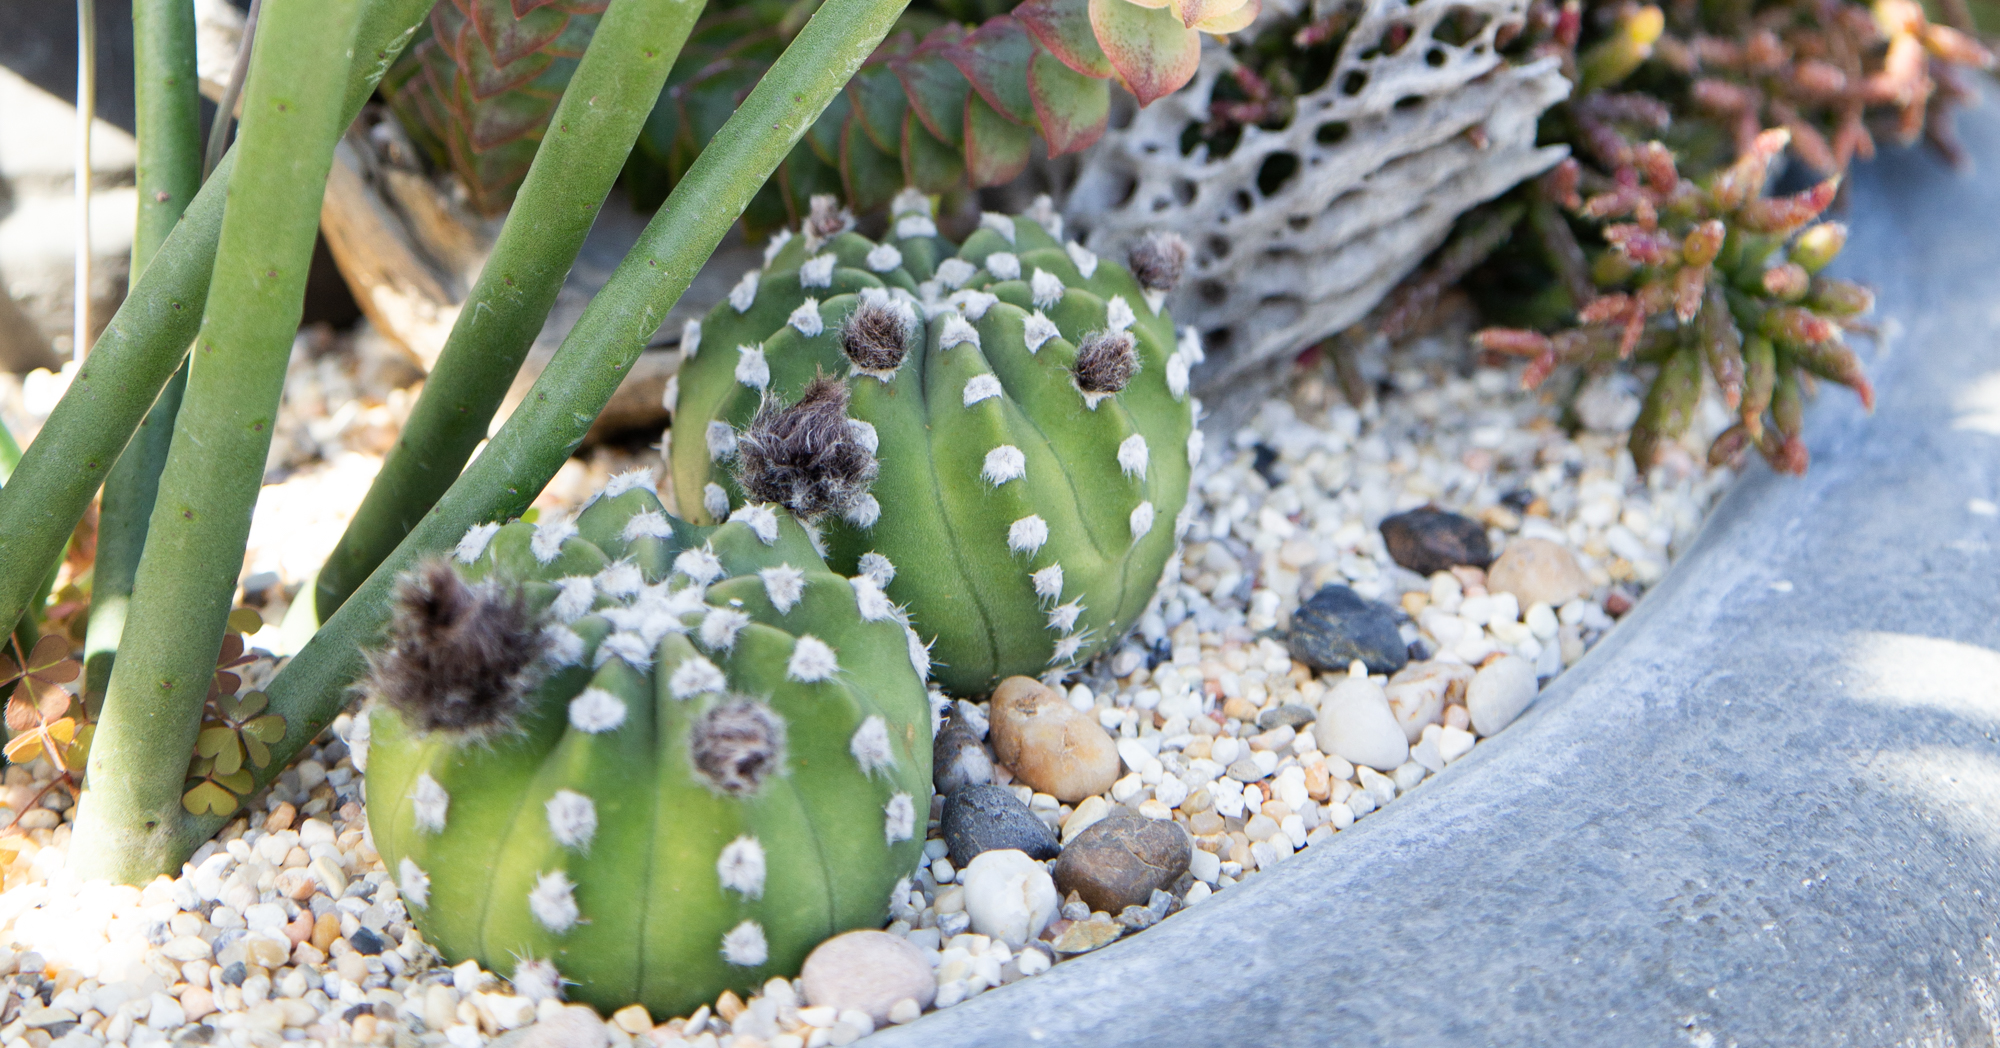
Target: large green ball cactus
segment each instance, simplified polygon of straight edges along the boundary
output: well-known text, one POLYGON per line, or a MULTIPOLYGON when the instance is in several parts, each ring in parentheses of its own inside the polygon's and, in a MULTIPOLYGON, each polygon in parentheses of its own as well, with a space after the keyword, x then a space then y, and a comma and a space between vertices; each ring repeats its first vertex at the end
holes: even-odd
POLYGON ((450 560, 434 562, 402 580, 389 646, 374 655, 364 756, 372 836, 424 937, 455 963, 470 957, 514 977, 528 995, 569 994, 607 1012, 637 1000, 662 1018, 796 971, 812 947, 833 933, 883 922, 893 886, 918 864, 930 795, 930 704, 921 676, 922 647, 871 577, 841 578, 826 568, 806 531, 787 515, 751 508, 720 527, 696 528, 667 516, 651 489, 621 477, 573 521, 473 528, 450 560))
POLYGON ((988 215, 961 247, 940 238, 923 196, 899 196, 889 238, 871 243, 819 201, 804 236, 775 241, 764 270, 748 273, 727 300, 683 334, 686 357, 668 400, 676 411, 670 452, 676 496, 690 520, 719 521, 744 506, 777 502, 820 524, 829 562, 839 570, 873 573, 932 644, 936 680, 960 695, 982 693, 1002 677, 1065 669, 1121 637, 1147 605, 1177 544, 1200 438, 1187 373, 1202 353, 1192 330, 1177 335, 1162 305, 1186 258, 1186 247, 1175 237, 1151 237, 1133 250, 1131 270, 1061 238, 1061 220, 1039 207, 1037 216, 988 215), (845 483, 820 489, 793 482, 801 463, 871 451, 879 471, 848 471, 845 483))

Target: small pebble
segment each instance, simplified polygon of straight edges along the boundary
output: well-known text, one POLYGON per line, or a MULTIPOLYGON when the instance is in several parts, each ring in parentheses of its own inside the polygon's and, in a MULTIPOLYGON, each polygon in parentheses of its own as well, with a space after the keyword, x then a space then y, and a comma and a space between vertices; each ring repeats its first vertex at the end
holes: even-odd
POLYGON ((799 975, 805 998, 811 1005, 840 1010, 856 1010, 867 1014, 877 1024, 896 1021, 895 1006, 905 1001, 914 1001, 919 1010, 930 1005, 936 993, 936 981, 923 952, 899 936, 879 931, 864 930, 845 933, 824 941, 809 954, 799 975))
POLYGON ((941 829, 952 864, 962 871, 980 854, 990 850, 1015 849, 1041 860, 1053 859, 1061 850, 1055 835, 1044 821, 1038 817, 1007 787, 989 783, 967 786, 947 798, 941 822, 941 829))
POLYGON ((1323 586, 1293 617, 1287 642, 1293 657, 1320 671, 1344 669, 1354 660, 1364 661, 1370 673, 1395 673, 1408 662, 1407 645, 1400 636, 1394 612, 1386 606, 1363 598, 1344 584, 1323 586))
POLYGON ((1314 734, 1323 750, 1356 765, 1364 765, 1380 770, 1393 769, 1408 760, 1408 736, 1392 711, 1383 687, 1366 678, 1349 677, 1343 680, 1323 699, 1314 734))
POLYGON ((1488 570, 1488 586, 1492 591, 1511 593, 1522 605, 1545 604, 1556 607, 1588 591, 1589 581, 1571 552, 1565 547, 1547 539, 1526 537, 1512 540, 1488 570))
POLYGON ((1494 735, 1512 723, 1535 699, 1538 693, 1537 678, 1532 664, 1516 655, 1496 658, 1474 674, 1466 690, 1466 706, 1474 729, 1482 736, 1494 735))
POLYGON ((1056 913, 1058 898, 1054 882, 1043 865, 1017 850, 986 851, 972 860, 959 877, 965 891, 965 906, 974 930, 1017 948, 1040 934, 1056 913))
POLYGON ((1064 694, 1025 676, 1004 679, 991 697, 990 734, 996 757, 1022 782, 1067 804, 1107 791, 1117 779, 1120 763, 1115 743, 1092 716, 1072 708, 1064 694))
POLYGON ((967 786, 989 783, 993 778, 993 766, 979 735, 954 715, 948 719, 934 741, 933 775, 936 792, 946 797, 967 786))
POLYGON ((1470 565, 1484 568, 1493 562, 1484 524, 1464 516, 1428 506, 1382 519, 1379 528, 1388 551, 1397 564, 1425 576, 1460 565, 1470 565))
POLYGON ((1148 904, 1154 891, 1169 888, 1188 870, 1192 846, 1187 831, 1177 824, 1120 813, 1099 821, 1074 839, 1054 865, 1055 885, 1065 896, 1073 892, 1094 909, 1115 914, 1127 906, 1148 904))

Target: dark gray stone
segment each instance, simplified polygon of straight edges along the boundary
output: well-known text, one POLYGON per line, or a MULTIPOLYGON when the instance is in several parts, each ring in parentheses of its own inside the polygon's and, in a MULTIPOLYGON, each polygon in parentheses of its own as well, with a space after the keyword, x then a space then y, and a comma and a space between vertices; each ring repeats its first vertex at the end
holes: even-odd
POLYGON ((994 778, 992 761, 976 731, 955 716, 947 720, 934 741, 934 787, 939 794, 947 796, 966 786, 988 783, 994 778))
POLYGON ((1825 1046, 1991 1043, 2000 900, 2000 608, 2000 518, 1974 511, 1970 499, 2000 502, 2000 335, 1990 317, 2000 297, 2000 91, 1958 119, 1977 174, 1958 175, 1926 152, 1896 150, 1854 172, 1853 235, 1836 273, 1873 283, 1895 339, 1863 355, 1881 396, 1871 418, 1846 390, 1827 385, 1808 417, 1811 474, 1782 478, 1754 463, 1665 581, 1518 722, 1415 792, 1326 842, 1139 935, 871 1039, 871 1048, 1226 1046, 1825 1046))
POLYGON ((1355 658, 1365 662, 1370 673, 1394 673, 1408 663, 1407 647, 1398 630, 1397 612, 1385 605, 1362 598, 1346 585, 1329 585, 1322 588, 1293 615, 1287 644, 1293 657, 1320 671, 1344 671, 1355 658))
POLYGON ((1066 897, 1073 892, 1094 910, 1119 915, 1129 907, 1147 908, 1155 892, 1174 884, 1188 869, 1193 844, 1186 830, 1172 821, 1157 821, 1123 811, 1112 814, 1080 832, 1067 846, 1051 871, 1057 890, 1066 897))
POLYGON ((1397 564, 1424 576, 1465 564, 1485 569, 1493 560, 1484 525, 1468 517, 1427 506, 1383 519, 1379 527, 1388 551, 1397 564))
POLYGON ((1062 849, 1052 830, 1006 787, 989 783, 965 786, 947 798, 941 821, 941 830, 954 866, 962 870, 979 854, 988 850, 1017 849, 1040 861, 1055 858, 1062 849))
POLYGON ((1281 726, 1290 726, 1296 729, 1301 729, 1314 723, 1317 718, 1317 711, 1303 706, 1288 704, 1271 708, 1262 712, 1257 719, 1257 724, 1260 729, 1271 730, 1281 726))
POLYGON ((366 927, 361 927, 348 937, 348 942, 356 952, 366 955, 379 955, 386 945, 384 941, 378 934, 366 927))

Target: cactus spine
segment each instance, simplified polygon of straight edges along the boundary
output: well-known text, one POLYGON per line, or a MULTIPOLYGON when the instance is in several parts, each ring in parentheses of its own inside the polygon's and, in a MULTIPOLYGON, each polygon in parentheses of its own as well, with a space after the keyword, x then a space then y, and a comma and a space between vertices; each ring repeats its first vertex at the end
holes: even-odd
POLYGON ((917 865, 930 796, 929 704, 905 623, 869 577, 843 578, 826 570, 807 533, 790 516, 752 509, 715 528, 696 528, 667 516, 651 489, 628 475, 571 521, 473 528, 449 562, 433 562, 403 580, 389 646, 372 658, 370 715, 362 744, 373 838, 424 936, 454 962, 469 958, 514 975, 517 989, 532 996, 562 991, 608 1012, 638 1000, 662 1018, 796 970, 812 947, 830 934, 883 921, 893 885, 917 865))
POLYGON ((685 362, 677 381, 671 458, 677 497, 690 520, 719 520, 747 505, 776 501, 820 522, 831 565, 876 576, 934 648, 935 676, 949 691, 974 695, 1006 676, 1064 670, 1121 636, 1143 610, 1178 542, 1193 463, 1201 451, 1187 371, 1202 355, 1192 330, 1177 335, 1161 304, 1185 260, 1186 247, 1173 237, 1150 238, 1133 251, 1133 271, 1061 239, 1061 220, 1041 206, 1033 216, 987 215, 961 248, 939 237, 924 197, 907 191, 896 203, 891 236, 876 244, 857 234, 829 200, 817 201, 804 235, 775 241, 764 270, 747 274, 728 300, 684 333, 685 362), (767 449, 780 427, 820 431, 826 439, 792 448, 793 455, 833 454, 840 436, 873 452, 880 470, 864 492, 842 499, 796 501, 767 449), (837 429, 800 425, 805 417, 827 418, 831 383, 839 383, 851 422, 837 429))

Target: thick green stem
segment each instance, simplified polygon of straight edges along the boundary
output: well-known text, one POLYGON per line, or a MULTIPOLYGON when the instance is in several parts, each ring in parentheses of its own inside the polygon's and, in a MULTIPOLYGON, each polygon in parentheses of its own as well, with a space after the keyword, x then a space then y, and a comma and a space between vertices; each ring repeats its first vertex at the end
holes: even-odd
MULTIPOLYGON (((200 187, 202 165, 196 66, 195 21, 192 6, 182 0, 138 0, 134 7, 138 209, 130 273, 142 274, 200 187)), ((171 380, 106 478, 101 502, 96 562, 92 573, 91 604, 85 650, 87 700, 103 692, 119 637, 185 379, 184 368, 171 380)))
MULTIPOLYGON (((124 301, 21 461, 13 481, 0 492, 0 633, 18 621, 106 475, 185 356, 203 315, 234 154, 233 149, 193 201, 124 301)), ((350 121, 431 8, 431 0, 371 0, 360 37, 367 61, 357 62, 348 78, 344 115, 350 121)))
POLYGON ((328 619, 408 533, 453 482, 477 446, 539 332, 568 272, 664 85, 670 69, 703 7, 699 0, 655 0, 649 3, 619 3, 608 8, 553 118, 495 246, 464 305, 398 441, 341 540, 316 577, 315 621, 328 619))
MULTIPOLYGON (((395 577, 419 559, 453 547, 471 525, 518 516, 574 451, 660 323, 769 175, 890 30, 907 0, 827 0, 704 150, 576 324, 520 406, 450 490, 267 688, 272 710, 285 716, 287 729, 258 781, 267 781, 334 719, 364 667, 362 650, 379 642, 395 577)), ((224 822, 206 815, 190 821, 180 854, 187 854, 224 822)))
POLYGON ((185 774, 232 599, 283 389, 333 149, 346 123, 340 101, 356 38, 362 0, 321 0, 313 4, 281 4, 266 12, 254 48, 239 141, 206 307, 130 603, 130 616, 98 719, 70 860, 82 875, 133 882, 179 868, 172 828, 186 817, 181 803, 185 774))

